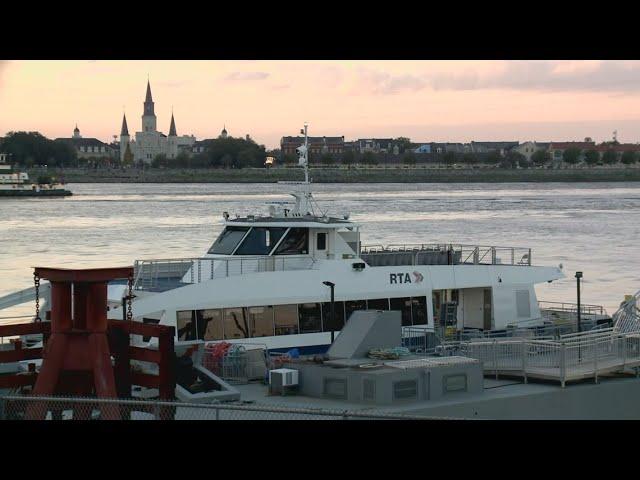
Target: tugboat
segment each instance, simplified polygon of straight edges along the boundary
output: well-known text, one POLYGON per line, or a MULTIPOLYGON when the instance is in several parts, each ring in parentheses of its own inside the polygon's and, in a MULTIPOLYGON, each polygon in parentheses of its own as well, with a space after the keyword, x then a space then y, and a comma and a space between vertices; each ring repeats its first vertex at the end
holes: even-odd
POLYGON ((73 195, 71 191, 65 189, 63 183, 58 183, 39 181, 37 184, 30 181, 27 173, 15 171, 7 161, 8 154, 4 153, 0 153, 0 197, 40 197, 44 196, 48 197, 67 196, 73 195))

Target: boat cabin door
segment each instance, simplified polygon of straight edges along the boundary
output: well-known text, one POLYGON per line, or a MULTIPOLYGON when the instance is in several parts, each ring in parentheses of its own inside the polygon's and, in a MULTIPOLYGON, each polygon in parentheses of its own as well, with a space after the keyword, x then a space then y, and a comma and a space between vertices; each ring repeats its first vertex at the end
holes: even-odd
POLYGON ((492 292, 490 288, 484 288, 483 323, 483 330, 491 330, 492 326, 492 292))
POLYGON ((312 229, 312 241, 314 245, 314 254, 315 258, 319 259, 323 259, 332 258, 332 253, 330 250, 330 232, 327 230, 312 229))

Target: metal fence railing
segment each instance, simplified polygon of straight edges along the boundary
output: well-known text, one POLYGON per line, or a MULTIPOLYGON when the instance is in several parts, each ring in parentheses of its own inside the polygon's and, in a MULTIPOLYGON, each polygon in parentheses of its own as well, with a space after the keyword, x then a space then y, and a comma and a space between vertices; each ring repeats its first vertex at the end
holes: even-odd
POLYGON ((638 373, 640 366, 640 333, 615 334, 611 329, 594 332, 584 332, 563 336, 558 340, 524 339, 489 339, 461 342, 459 348, 462 355, 480 360, 486 373, 522 375, 526 382, 527 377, 557 380, 564 387, 567 381, 593 377, 597 381, 599 375, 606 373, 632 368, 638 373))
POLYGON ((213 279, 246 274, 250 273, 312 269, 315 263, 315 258, 307 256, 266 256, 262 257, 251 257, 231 259, 207 258, 187 258, 138 260, 134 261, 134 289, 165 289, 174 288, 182 284, 191 284, 213 279))
POLYGON ((361 247, 361 254, 365 261, 369 260, 376 262, 383 260, 385 255, 389 256, 412 265, 427 264, 455 264, 494 265, 499 264, 532 266, 532 249, 525 247, 510 247, 455 244, 393 244, 388 246, 378 245, 366 245, 361 247))
POLYGON ((128 399, 112 399, 24 396, 9 395, 0 397, 0 420, 97 420, 105 417, 129 420, 416 420, 443 419, 434 417, 372 410, 344 410, 273 405, 241 404, 204 404, 186 403, 152 400, 128 399))

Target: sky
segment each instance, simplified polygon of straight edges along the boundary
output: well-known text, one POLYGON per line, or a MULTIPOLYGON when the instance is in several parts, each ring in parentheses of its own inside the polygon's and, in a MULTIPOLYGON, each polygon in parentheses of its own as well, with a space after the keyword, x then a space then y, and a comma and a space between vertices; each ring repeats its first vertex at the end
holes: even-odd
POLYGON ((345 140, 372 137, 409 137, 413 142, 527 140, 549 141, 582 140, 588 136, 599 142, 611 139, 615 129, 621 142, 640 143, 640 61, 291 61, 130 61, 0 61, 0 135, 19 130, 38 131, 49 138, 70 137, 77 122, 82 135, 110 142, 120 131, 122 115, 126 112, 130 134, 141 129, 142 106, 149 77, 160 131, 167 133, 173 108, 178 135, 193 134, 199 139, 216 137, 225 125, 231 136, 250 136, 270 148, 278 147, 281 136, 297 134, 305 121, 309 123, 310 136, 345 136, 345 140))

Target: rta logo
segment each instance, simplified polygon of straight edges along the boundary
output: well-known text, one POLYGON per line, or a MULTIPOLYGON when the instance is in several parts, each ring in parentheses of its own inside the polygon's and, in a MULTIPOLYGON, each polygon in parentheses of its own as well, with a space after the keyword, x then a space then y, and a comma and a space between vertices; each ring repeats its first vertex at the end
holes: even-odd
POLYGON ((412 282, 411 277, 409 273, 390 273, 390 284, 418 283, 421 283, 423 280, 423 275, 416 271, 413 272, 414 278, 414 282, 412 282))

